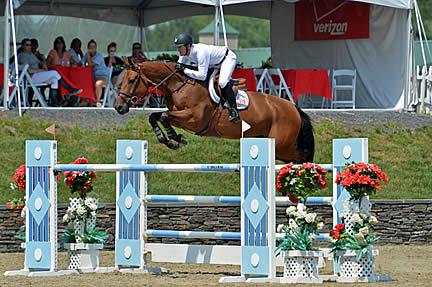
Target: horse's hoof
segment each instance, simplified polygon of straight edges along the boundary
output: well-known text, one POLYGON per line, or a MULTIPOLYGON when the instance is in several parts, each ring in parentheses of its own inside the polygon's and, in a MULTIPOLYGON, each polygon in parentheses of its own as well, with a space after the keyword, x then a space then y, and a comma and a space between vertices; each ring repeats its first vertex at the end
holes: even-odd
POLYGON ((177 138, 177 142, 181 143, 182 144, 187 145, 188 143, 188 141, 186 137, 181 134, 178 134, 177 138))
POLYGON ((180 148, 180 144, 177 142, 171 139, 167 142, 167 145, 170 149, 177 150, 180 148))
POLYGON ((163 144, 168 144, 168 141, 166 137, 164 136, 157 136, 158 141, 163 144))

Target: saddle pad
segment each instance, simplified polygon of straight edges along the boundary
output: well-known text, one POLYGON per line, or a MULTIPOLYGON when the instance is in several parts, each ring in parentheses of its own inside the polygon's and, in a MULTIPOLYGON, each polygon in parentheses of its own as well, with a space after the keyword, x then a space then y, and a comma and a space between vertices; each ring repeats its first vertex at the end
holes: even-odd
MULTIPOLYGON (((249 104, 249 98, 246 92, 247 91, 241 90, 239 89, 237 94, 236 97, 237 109, 239 110, 243 110, 247 108, 249 104)), ((210 98, 214 103, 219 104, 220 100, 220 98, 217 94, 214 88, 214 84, 209 84, 209 90, 210 98)), ((218 73, 218 69, 215 69, 211 75, 209 81, 209 83, 213 83, 214 76, 218 73)), ((223 107, 228 108, 228 105, 226 101, 223 107)))

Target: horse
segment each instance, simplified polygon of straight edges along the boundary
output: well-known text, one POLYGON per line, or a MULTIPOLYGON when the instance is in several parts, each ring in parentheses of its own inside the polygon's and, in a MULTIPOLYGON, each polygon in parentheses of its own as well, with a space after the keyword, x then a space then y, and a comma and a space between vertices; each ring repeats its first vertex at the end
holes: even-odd
MULTIPOLYGON (((185 136, 176 133, 172 126, 197 134, 232 139, 238 139, 242 137, 242 123, 231 123, 228 119, 228 111, 212 101, 209 96, 208 87, 208 81, 200 81, 190 78, 183 73, 175 70, 175 63, 171 62, 150 61, 137 64, 133 63, 126 63, 126 71, 122 80, 119 94, 114 107, 119 114, 126 114, 133 104, 152 94, 151 87, 159 89, 164 95, 168 111, 150 114, 149 121, 159 141, 172 149, 177 149, 183 144, 188 144, 185 136), (163 123, 168 139, 159 126, 158 122, 163 123)), ((276 158, 286 163, 291 162, 298 163, 313 162, 315 147, 312 123, 310 117, 296 105, 285 99, 259 92, 247 91, 249 99, 249 105, 246 109, 239 111, 241 120, 249 124, 251 128, 243 133, 243 137, 262 137, 275 138, 275 146, 276 158)))

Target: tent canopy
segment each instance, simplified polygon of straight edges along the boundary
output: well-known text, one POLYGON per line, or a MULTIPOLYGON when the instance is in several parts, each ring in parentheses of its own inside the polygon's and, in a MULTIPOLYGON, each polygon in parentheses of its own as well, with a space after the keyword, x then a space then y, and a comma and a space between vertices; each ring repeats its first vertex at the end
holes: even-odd
MULTIPOLYGON (((137 26, 147 26, 164 22, 169 20, 191 16, 213 14, 215 4, 216 6, 219 0, 124 0, 120 1, 116 0, 13 0, 17 8, 15 14, 18 15, 43 15, 66 16, 99 20, 115 23, 137 26)), ((296 2, 299 0, 220 0, 225 7, 224 12, 228 14, 270 19, 272 3, 283 2, 296 2)), ((353 1, 362 2, 396 8, 409 9, 412 7, 412 0, 346 0, 353 1)), ((5 0, 0 0, 0 10, 4 12, 5 0)))

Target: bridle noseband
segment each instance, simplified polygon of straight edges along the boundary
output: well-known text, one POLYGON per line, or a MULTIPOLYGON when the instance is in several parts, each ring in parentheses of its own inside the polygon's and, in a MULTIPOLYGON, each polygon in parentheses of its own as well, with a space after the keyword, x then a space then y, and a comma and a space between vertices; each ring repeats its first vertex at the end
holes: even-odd
MULTIPOLYGON (((155 91, 164 83, 177 73, 177 70, 173 70, 165 63, 164 63, 171 72, 171 74, 166 77, 160 82, 157 84, 152 81, 143 73, 141 71, 139 64, 137 69, 131 65, 127 65, 126 69, 134 71, 138 74, 134 81, 134 85, 133 90, 131 94, 119 91, 119 95, 123 95, 127 97, 131 101, 127 101, 122 97, 120 97, 124 103, 130 107, 136 105, 145 99, 153 94, 153 91, 155 91), (135 95, 137 89, 141 80, 146 87, 148 91, 143 95, 139 97, 135 95), (148 89, 149 83, 154 87, 150 90, 148 89)), ((186 84, 188 80, 186 79, 180 87, 175 89, 174 92, 178 91, 180 88, 186 84)))

